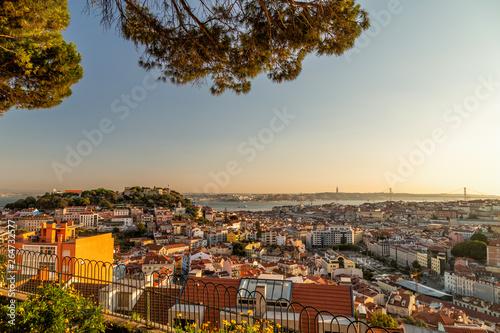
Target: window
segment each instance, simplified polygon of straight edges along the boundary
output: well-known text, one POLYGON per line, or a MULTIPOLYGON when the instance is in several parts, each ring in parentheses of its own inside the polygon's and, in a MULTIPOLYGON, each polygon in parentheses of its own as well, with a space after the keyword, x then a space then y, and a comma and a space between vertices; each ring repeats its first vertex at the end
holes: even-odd
POLYGON ((283 301, 285 300, 289 302, 291 301, 292 283, 291 281, 259 279, 249 278, 243 278, 240 282, 239 291, 238 295, 240 304, 255 303, 254 299, 256 298, 256 290, 257 284, 266 284, 266 293, 265 297, 268 305, 275 305, 277 300, 283 301))
POLYGON ((42 268, 46 267, 49 271, 55 271, 55 263, 53 262, 39 262, 39 266, 37 267, 42 268))
POLYGON ((48 254, 53 255, 51 254, 56 254, 56 247, 52 246, 41 246, 40 249, 40 253, 43 254, 48 254))

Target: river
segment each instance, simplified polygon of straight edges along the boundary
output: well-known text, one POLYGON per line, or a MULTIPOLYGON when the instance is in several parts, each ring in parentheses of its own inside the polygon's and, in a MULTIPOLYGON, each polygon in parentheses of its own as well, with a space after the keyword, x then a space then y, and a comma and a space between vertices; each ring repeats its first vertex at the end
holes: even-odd
POLYGON ((16 201, 20 199, 24 199, 26 197, 0 197, 0 208, 3 208, 6 204, 15 202, 16 201))
MULTIPOLYGON (((305 202, 291 201, 269 202, 236 202, 214 201, 196 201, 195 203, 199 204, 203 206, 208 206, 212 207, 215 211, 224 211, 227 207, 227 211, 231 212, 236 211, 270 211, 273 207, 278 206, 288 206, 290 205, 295 206, 300 204, 307 205, 311 205, 310 201, 305 202)), ((348 200, 342 201, 312 201, 312 205, 319 205, 328 204, 334 202, 344 205, 360 205, 369 201, 357 200, 348 200)))

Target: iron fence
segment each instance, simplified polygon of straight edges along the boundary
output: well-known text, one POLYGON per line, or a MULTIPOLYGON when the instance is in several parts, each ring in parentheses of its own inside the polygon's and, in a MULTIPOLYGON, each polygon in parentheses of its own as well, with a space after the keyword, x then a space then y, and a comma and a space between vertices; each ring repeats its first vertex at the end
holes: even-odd
POLYGON ((238 287, 226 284, 224 279, 215 279, 207 280, 155 271, 150 274, 146 274, 136 266, 114 265, 112 263, 68 257, 59 258, 55 253, 31 251, 0 246, 1 265, 11 276, 15 276, 15 292, 28 295, 37 294, 38 287, 46 284, 57 283, 62 289, 71 287, 101 307, 106 314, 142 323, 149 327, 167 331, 173 326, 180 325, 195 324, 199 328, 203 323, 211 328, 221 328, 225 325, 258 324, 262 327, 272 325, 275 332, 347 333, 390 332, 384 328, 371 326, 365 322, 348 316, 338 315, 325 310, 291 301, 290 297, 270 298, 264 289, 238 287))

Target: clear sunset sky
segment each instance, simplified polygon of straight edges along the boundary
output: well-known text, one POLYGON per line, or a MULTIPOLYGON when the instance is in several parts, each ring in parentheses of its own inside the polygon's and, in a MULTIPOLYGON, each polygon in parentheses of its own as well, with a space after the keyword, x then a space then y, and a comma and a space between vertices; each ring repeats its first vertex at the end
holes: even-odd
POLYGON ((304 61, 302 74, 293 82, 273 84, 263 75, 254 80, 250 94, 237 96, 230 92, 218 97, 210 95, 208 87, 176 86, 169 84, 156 84, 149 74, 137 65, 139 54, 132 43, 121 39, 114 30, 104 31, 95 17, 82 13, 82 1, 70 1, 71 24, 64 34, 66 39, 74 42, 83 58, 84 76, 73 88, 73 95, 56 108, 36 111, 10 110, 0 120, 0 188, 21 190, 84 189, 102 187, 119 190, 126 186, 168 186, 182 192, 311 192, 334 191, 337 185, 344 192, 379 192, 391 187, 400 192, 431 193, 448 192, 465 186, 489 194, 500 194, 499 172, 500 168, 500 2, 496 0, 431 0, 365 1, 360 2, 371 15, 372 27, 358 39, 356 48, 339 57, 318 57, 311 55, 304 61), (68 158, 68 152, 79 150, 86 156, 68 158), (94 133, 93 143, 83 134, 94 133), (95 134, 97 129, 103 133, 102 138, 95 134))

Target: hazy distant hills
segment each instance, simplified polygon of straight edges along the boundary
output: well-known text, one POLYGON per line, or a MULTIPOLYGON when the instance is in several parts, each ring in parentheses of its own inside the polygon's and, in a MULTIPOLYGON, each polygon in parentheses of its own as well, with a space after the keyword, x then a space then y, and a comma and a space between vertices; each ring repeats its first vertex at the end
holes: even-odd
POLYGON ((48 191, 36 190, 25 190, 5 189, 0 189, 0 197, 23 197, 41 195, 48 191))
MULTIPOLYGON (((298 194, 282 193, 263 194, 241 193, 229 193, 225 194, 221 193, 216 194, 204 193, 186 193, 189 197, 201 199, 202 198, 210 200, 233 201, 258 201, 262 202, 279 201, 314 201, 323 200, 327 201, 358 200, 371 200, 381 201, 390 200, 390 194, 383 192, 370 192, 366 193, 352 192, 320 192, 316 193, 302 193, 298 194)), ((434 193, 426 194, 402 193, 392 193, 392 201, 422 201, 427 200, 432 201, 463 200, 463 194, 450 194, 442 193, 438 194, 434 193)), ((0 189, 0 197, 8 198, 9 197, 22 197, 42 195, 48 191, 41 190, 33 190, 23 191, 11 189, 0 189)), ((467 194, 467 199, 500 199, 500 196, 467 194)))
MULTIPOLYGON (((391 200, 390 193, 375 192, 369 193, 322 192, 318 193, 282 194, 251 194, 247 193, 243 194, 234 193, 228 194, 216 194, 190 193, 189 196, 193 198, 213 200, 230 201, 246 201, 250 202, 255 201, 265 202, 276 201, 316 201, 320 200, 329 201, 357 200, 370 201, 382 201, 391 200)), ((435 201, 464 200, 463 194, 423 194, 401 193, 392 193, 392 201, 435 201)), ((500 199, 500 196, 472 195, 467 194, 467 199, 500 199)))

